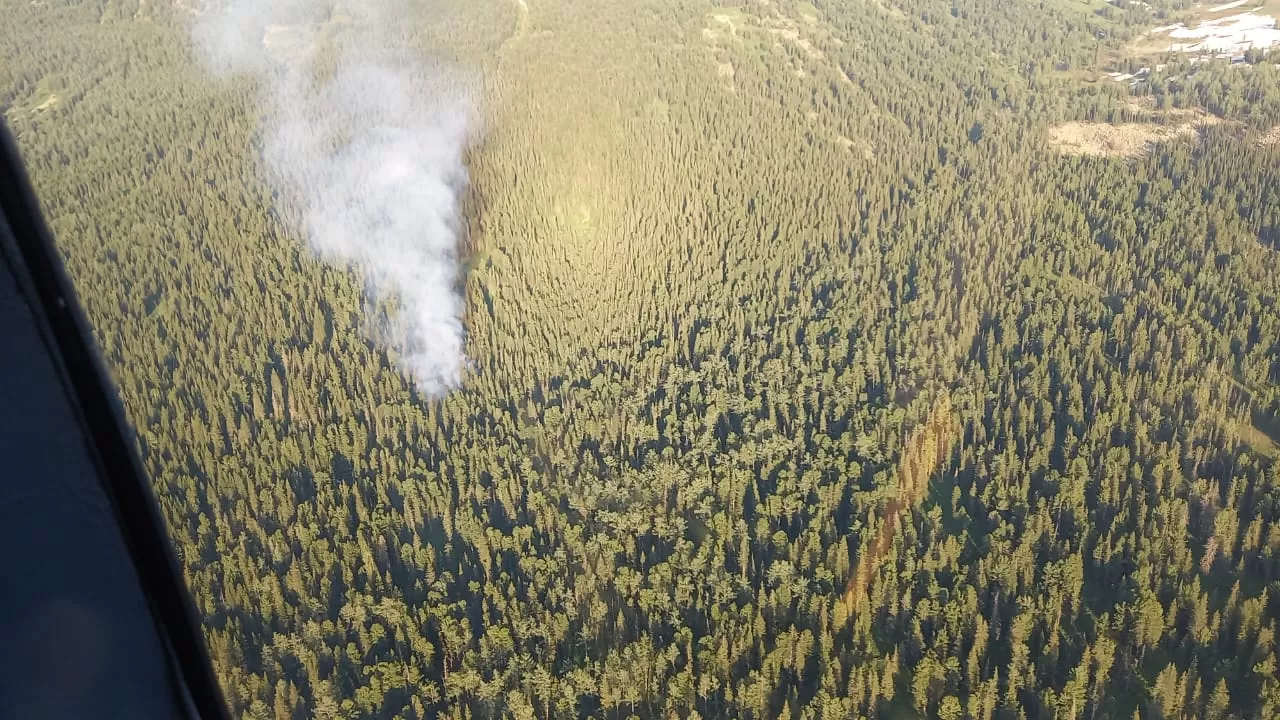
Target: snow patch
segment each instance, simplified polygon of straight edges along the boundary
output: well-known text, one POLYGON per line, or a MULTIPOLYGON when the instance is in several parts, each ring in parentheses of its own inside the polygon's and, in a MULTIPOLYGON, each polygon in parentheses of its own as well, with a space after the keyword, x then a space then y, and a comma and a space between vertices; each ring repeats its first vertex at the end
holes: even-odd
POLYGON ((1169 51, 1224 56, 1238 55, 1250 49, 1266 49, 1280 43, 1280 29, 1275 18, 1250 12, 1205 22, 1191 28, 1181 24, 1157 29, 1152 32, 1167 32, 1170 39, 1189 42, 1175 42, 1170 45, 1169 51))

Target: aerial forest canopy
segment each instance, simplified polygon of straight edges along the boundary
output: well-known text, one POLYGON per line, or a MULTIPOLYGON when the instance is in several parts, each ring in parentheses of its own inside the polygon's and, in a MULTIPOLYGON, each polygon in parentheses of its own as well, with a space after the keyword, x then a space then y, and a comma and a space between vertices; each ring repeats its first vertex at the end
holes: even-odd
MULTIPOLYGON (((483 129, 469 149, 463 272, 467 368, 461 387, 435 400, 420 393, 370 326, 362 268, 325 265, 304 243, 301 220, 266 182, 255 80, 211 75, 201 67, 186 28, 207 7, 189 0, 6 0, 0 25, 0 108, 20 147, 116 383, 198 607, 235 718, 974 718, 1280 718, 1280 525, 1280 52, 1169 49, 1224 13, 1280 16, 1275 0, 1223 11, 1179 0, 634 0, 426 0, 403 3, 395 41, 478 74, 483 129)), ((283 26, 263 39, 267 54, 287 55, 301 31, 283 26)), ((306 37, 341 37, 336 11, 313 18, 306 37)))

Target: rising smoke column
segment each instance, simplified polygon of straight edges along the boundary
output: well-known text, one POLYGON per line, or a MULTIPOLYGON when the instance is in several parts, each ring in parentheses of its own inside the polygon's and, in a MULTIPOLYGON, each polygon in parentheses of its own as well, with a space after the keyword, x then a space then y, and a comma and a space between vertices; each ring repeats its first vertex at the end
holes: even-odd
POLYGON ((472 134, 474 107, 456 72, 429 65, 407 53, 388 48, 389 27, 382 25, 401 14, 373 5, 362 5, 357 27, 345 35, 322 68, 316 48, 318 22, 333 10, 311 0, 276 3, 237 0, 196 20, 192 32, 209 68, 217 74, 250 74, 262 90, 266 168, 282 202, 297 204, 311 248, 330 263, 353 266, 364 275, 370 297, 393 306, 392 317, 378 323, 380 334, 422 393, 437 396, 460 384, 464 367, 463 301, 458 286, 459 199, 468 181, 463 155, 472 134), (286 26, 298 45, 285 63, 270 56, 263 41, 286 26))

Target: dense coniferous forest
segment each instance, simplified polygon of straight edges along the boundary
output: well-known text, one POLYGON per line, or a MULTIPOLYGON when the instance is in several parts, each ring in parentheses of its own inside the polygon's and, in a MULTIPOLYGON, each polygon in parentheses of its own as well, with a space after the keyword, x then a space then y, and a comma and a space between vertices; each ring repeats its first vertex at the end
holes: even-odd
POLYGON ((325 266, 306 249, 298 217, 265 185, 254 83, 208 76, 195 60, 185 27, 203 8, 177 0, 13 0, 0 24, 0 108, 18 141, 120 392, 205 626, 232 714, 241 719, 384 718, 1264 718, 1280 716, 1280 462, 1280 91, 1275 56, 1197 63, 1171 57, 1140 86, 1105 80, 1132 41, 1190 4, 1051 0, 635 0, 432 0, 405 4, 400 40, 482 76, 484 130, 470 150, 465 273, 468 374, 463 388, 438 399, 422 398, 369 331, 360 269, 325 266), (1191 108, 1217 120, 1128 157, 1066 155, 1045 139, 1061 122, 1162 122, 1191 108))

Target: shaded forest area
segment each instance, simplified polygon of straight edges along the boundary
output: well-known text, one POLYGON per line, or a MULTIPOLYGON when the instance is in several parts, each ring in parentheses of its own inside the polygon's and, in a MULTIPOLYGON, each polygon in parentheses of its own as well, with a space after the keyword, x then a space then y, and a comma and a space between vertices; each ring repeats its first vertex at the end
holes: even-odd
POLYGON ((254 87, 201 73, 186 39, 186 3, 12 1, 0 26, 0 97, 122 395, 199 608, 228 700, 238 718, 975 718, 1280 717, 1275 635, 1280 614, 1280 307, 1280 144, 1259 141, 1279 120, 1266 65, 1206 70, 1199 82, 1152 84, 1163 105, 1201 105, 1227 120, 1130 158, 1060 156, 1044 140, 1051 124, 1123 115, 1129 88, 1077 77, 1173 8, 1052 0, 855 0, 843 3, 535 0, 426 3, 404 17, 402 41, 484 73, 486 134, 473 149, 466 320, 472 371, 463 389, 435 402, 420 398, 368 332, 359 272, 325 267, 305 250, 298 219, 263 183, 254 87))

